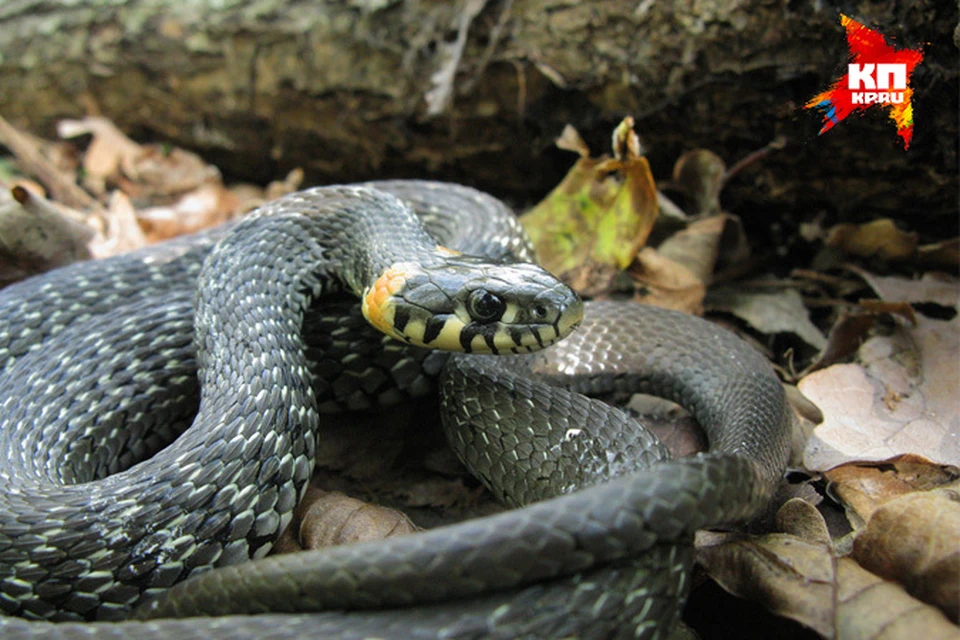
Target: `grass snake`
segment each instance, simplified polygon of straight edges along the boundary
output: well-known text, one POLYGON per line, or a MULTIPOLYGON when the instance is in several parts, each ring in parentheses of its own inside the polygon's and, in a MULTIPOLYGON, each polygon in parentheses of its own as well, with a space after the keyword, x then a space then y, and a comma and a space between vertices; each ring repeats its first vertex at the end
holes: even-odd
POLYGON ((415 180, 305 190, 269 203, 237 223, 106 260, 72 265, 0 291, 0 567, 0 625, 2 637, 337 637, 667 637, 687 592, 695 530, 745 520, 768 502, 786 463, 790 422, 782 389, 766 360, 733 335, 696 317, 627 303, 586 303, 537 266, 512 214, 497 200, 465 187, 415 180), (473 473, 514 510, 401 538, 263 559, 306 487, 325 412, 387 404, 429 392, 438 385, 447 438, 473 473), (689 409, 709 436, 711 452, 675 461, 629 414, 589 397, 636 391, 668 396, 689 409), (456 356, 419 345, 474 352, 456 356))

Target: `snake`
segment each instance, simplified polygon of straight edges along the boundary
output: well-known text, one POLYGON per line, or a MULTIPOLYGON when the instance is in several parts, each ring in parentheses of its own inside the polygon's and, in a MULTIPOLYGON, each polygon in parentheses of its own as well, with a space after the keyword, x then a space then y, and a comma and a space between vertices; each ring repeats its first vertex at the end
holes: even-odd
POLYGON ((782 386, 765 357, 732 333, 693 315, 626 302, 583 301, 539 265, 511 210, 493 196, 456 184, 403 180, 306 189, 277 199, 230 224, 107 259, 73 264, 0 290, 0 598, 0 635, 6 638, 140 637, 539 638, 669 637, 689 592, 696 530, 739 524, 759 513, 772 498, 787 462, 790 420, 782 386), (406 536, 265 558, 306 489, 327 414, 386 405, 437 392, 447 439, 469 470, 511 510, 406 536), (677 460, 629 413, 608 403, 610 397, 638 392, 662 395, 688 408, 707 434, 710 450, 677 460))

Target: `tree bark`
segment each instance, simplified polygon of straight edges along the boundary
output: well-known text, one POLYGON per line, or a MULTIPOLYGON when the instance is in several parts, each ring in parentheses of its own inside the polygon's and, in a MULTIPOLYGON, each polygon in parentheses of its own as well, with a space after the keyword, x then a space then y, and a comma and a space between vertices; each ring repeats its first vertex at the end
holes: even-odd
POLYGON ((399 176, 435 177, 473 184, 503 195, 534 197, 551 188, 575 158, 552 147, 564 124, 573 123, 597 152, 606 151, 611 130, 624 115, 633 114, 657 176, 666 179, 678 154, 698 146, 713 149, 731 164, 782 135, 787 145, 743 172, 729 184, 723 202, 730 208, 769 224, 784 210, 810 217, 823 209, 845 220, 891 215, 933 234, 956 215, 958 199, 958 77, 955 2, 884 0, 857 6, 855 18, 880 30, 902 47, 925 43, 926 57, 914 77, 915 133, 909 152, 904 152, 891 121, 880 110, 847 120, 818 138, 821 114, 801 109, 803 104, 845 71, 847 56, 839 4, 790 0, 702 0, 691 3, 603 0, 462 0, 455 2, 380 0, 283 1, 279 0, 89 0, 85 3, 9 0, 0 7, 0 114, 36 133, 50 136, 56 120, 98 111, 138 138, 165 140, 194 149, 232 175, 263 182, 301 165, 313 183, 399 176))

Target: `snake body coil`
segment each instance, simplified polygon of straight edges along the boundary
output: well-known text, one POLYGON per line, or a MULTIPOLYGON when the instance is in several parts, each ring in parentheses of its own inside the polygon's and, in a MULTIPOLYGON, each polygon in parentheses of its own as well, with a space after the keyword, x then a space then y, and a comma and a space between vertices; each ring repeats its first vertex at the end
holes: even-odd
POLYGON ((143 616, 223 616, 97 624, 0 619, 3 637, 73 637, 78 634, 164 636, 469 637, 654 636, 670 628, 685 594, 695 529, 748 518, 768 500, 785 463, 788 420, 782 390, 763 358, 729 333, 683 314, 609 303, 588 305, 582 330, 549 350, 523 356, 444 356, 417 345, 496 353, 521 353, 549 345, 580 323, 580 300, 539 268, 501 261, 531 255, 509 214, 493 199, 463 187, 414 181, 308 190, 274 202, 229 229, 190 237, 110 260, 69 267, 0 292, 0 376, 0 480, 0 611, 41 620, 107 620, 127 617, 138 602, 143 616), (541 501, 514 511, 389 541, 258 560, 285 526, 311 472, 321 411, 367 406, 425 392, 439 372, 445 422, 451 442, 474 473, 511 505, 541 501), (635 390, 664 394, 684 404, 704 426, 714 451, 675 462, 627 414, 573 392, 600 394, 635 390), (308 335, 344 309, 342 294, 358 296, 369 324, 413 346, 340 332, 308 335), (358 366, 355 339, 383 347, 376 365, 358 366), (423 230, 408 207, 384 190, 411 202, 445 246, 423 230), (494 260, 473 259, 445 247, 494 253, 494 260))

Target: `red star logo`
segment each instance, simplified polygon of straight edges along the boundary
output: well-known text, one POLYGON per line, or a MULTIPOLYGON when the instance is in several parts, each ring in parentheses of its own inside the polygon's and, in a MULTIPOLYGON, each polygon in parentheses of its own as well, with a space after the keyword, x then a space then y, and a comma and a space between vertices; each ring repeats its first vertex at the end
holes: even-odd
POLYGON ((898 49, 887 45, 883 35, 842 14, 840 23, 845 27, 850 59, 847 73, 834 82, 827 90, 813 97, 804 108, 816 108, 824 111, 824 122, 820 135, 825 132, 854 112, 877 106, 889 109, 889 116, 894 122, 905 149, 909 147, 913 131, 912 89, 910 83, 912 73, 924 57, 921 49, 898 49))

